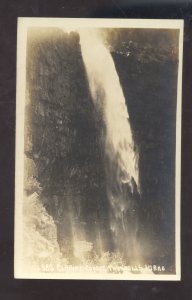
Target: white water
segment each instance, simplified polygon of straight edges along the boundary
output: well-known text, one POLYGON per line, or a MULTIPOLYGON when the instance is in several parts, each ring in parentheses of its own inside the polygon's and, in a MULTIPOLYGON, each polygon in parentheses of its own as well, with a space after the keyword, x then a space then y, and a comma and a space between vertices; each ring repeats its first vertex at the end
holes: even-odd
MULTIPOLYGON (((80 43, 83 60, 87 75, 90 90, 94 104, 98 111, 102 112, 105 126, 105 139, 104 143, 106 178, 108 183, 107 192, 112 211, 111 218, 111 228, 116 237, 120 234, 121 230, 126 231, 125 224, 123 217, 130 208, 132 200, 129 199, 135 187, 139 190, 138 155, 135 150, 134 142, 129 119, 129 115, 124 96, 114 62, 110 52, 105 45, 100 32, 96 29, 82 29, 79 31, 80 37, 80 43), (129 195, 125 190, 129 187, 129 195)), ((124 237, 116 239, 116 243, 121 243, 124 237)), ((129 231, 130 235, 134 232, 134 228, 133 231, 129 231)))

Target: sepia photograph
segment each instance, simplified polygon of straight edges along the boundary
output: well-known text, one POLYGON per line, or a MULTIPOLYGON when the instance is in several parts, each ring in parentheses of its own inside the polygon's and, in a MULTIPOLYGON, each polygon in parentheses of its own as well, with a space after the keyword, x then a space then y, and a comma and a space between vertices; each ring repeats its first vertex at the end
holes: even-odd
POLYGON ((18 18, 17 51, 16 143, 14 269, 14 278, 55 279, 170 280, 181 280, 180 246, 180 192, 181 170, 181 129, 183 26, 183 20, 133 19, 78 19, 56 18, 18 18))

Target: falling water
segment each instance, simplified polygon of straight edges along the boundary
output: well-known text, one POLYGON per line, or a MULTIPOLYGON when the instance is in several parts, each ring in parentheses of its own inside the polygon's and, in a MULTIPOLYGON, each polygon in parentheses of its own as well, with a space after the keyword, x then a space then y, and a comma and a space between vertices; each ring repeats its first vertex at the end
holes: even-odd
POLYGON ((137 202, 139 195, 139 184, 138 155, 134 143, 133 136, 130 124, 129 115, 121 85, 115 66, 113 59, 107 47, 104 42, 98 29, 82 29, 79 31, 80 37, 80 43, 82 56, 88 79, 92 99, 97 110, 102 112, 103 120, 105 125, 104 134, 105 138, 103 143, 105 156, 104 160, 107 186, 107 194, 111 209, 110 214, 110 225, 116 250, 121 252, 124 256, 133 259, 131 254, 137 250, 135 249, 137 226, 137 202))

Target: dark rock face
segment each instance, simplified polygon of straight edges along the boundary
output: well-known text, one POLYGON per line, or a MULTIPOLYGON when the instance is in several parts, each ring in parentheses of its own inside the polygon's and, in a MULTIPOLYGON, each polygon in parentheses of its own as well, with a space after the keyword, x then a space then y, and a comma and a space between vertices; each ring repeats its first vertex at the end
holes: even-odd
MULTIPOLYGON (((106 194, 105 172, 103 161, 104 157, 102 143, 103 122, 102 115, 95 110, 89 91, 88 83, 81 55, 78 33, 68 34, 57 28, 43 29, 29 29, 28 35, 27 54, 26 126, 25 131, 25 154, 35 163, 36 169, 35 177, 41 188, 41 199, 45 208, 55 221, 57 228, 58 241, 61 249, 66 257, 72 255, 72 241, 75 233, 80 241, 84 239, 93 243, 95 251, 101 252, 101 239, 103 243, 102 247, 104 251, 113 250, 113 241, 109 225, 109 215, 110 209, 106 194)), ((139 166, 140 170, 141 194, 139 201, 139 231, 138 235, 145 238, 150 231, 150 245, 142 244, 144 256, 151 263, 167 263, 168 268, 174 266, 174 218, 175 142, 175 126, 176 110, 178 53, 177 32, 152 31, 132 30, 128 35, 122 29, 109 32, 108 42, 112 45, 111 51, 127 103, 134 135, 140 156, 139 166)))
POLYGON ((167 266, 172 268, 174 264, 175 241, 174 237, 175 231, 175 217, 174 213, 175 209, 175 157, 176 123, 177 83, 178 53, 178 45, 176 41, 178 33, 173 34, 167 31, 146 31, 142 39, 137 39, 137 33, 134 41, 134 31, 131 37, 132 43, 127 44, 127 50, 118 48, 114 49, 113 56, 120 79, 129 110, 131 123, 137 145, 138 145, 140 158, 139 163, 141 191, 140 211, 142 215, 143 221, 140 220, 140 235, 145 236, 148 231, 151 241, 148 246, 143 245, 143 251, 146 255, 146 259, 154 262, 162 263, 166 262, 167 266), (128 50, 130 55, 125 57, 128 50), (145 230, 141 224, 145 224, 145 230))
POLYGON ((90 95, 86 76, 84 68, 77 34, 67 34, 61 31, 53 29, 46 38, 46 31, 39 32, 31 30, 29 33, 27 69, 28 94, 30 103, 27 107, 29 119, 26 140, 30 141, 26 145, 26 153, 35 161, 37 168, 37 178, 42 188, 42 198, 48 211, 54 218, 58 225, 58 240, 62 248, 71 252, 72 227, 80 227, 79 239, 86 237, 87 240, 93 242, 97 240, 96 235, 99 226, 104 241, 109 233, 108 224, 108 205, 104 187, 104 167, 102 163, 102 149, 100 145, 100 140, 102 121, 99 115, 95 113, 90 95))

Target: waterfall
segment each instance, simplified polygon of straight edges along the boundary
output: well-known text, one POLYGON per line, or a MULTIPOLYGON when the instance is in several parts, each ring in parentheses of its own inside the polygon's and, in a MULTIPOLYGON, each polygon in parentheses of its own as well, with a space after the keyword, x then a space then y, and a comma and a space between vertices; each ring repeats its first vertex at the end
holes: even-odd
POLYGON ((104 140, 103 144, 104 150, 104 159, 106 179, 107 184, 106 191, 110 206, 110 227, 113 234, 114 242, 116 250, 122 253, 130 258, 135 249, 137 226, 137 202, 139 195, 139 181, 138 158, 138 154, 136 150, 129 118, 128 108, 127 108, 124 95, 112 56, 109 50, 105 44, 99 29, 79 29, 81 51, 84 64, 87 75, 90 91, 96 110, 102 114, 104 125, 104 140))

